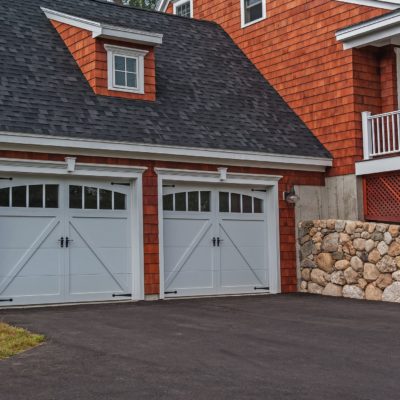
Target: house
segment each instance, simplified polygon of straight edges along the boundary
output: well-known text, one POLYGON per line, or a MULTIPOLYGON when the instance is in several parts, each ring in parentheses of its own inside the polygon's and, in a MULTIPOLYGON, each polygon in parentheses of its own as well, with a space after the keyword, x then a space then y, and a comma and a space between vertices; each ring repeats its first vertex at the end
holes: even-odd
POLYGON ((0 18, 0 306, 72 302, 133 300, 200 295, 292 292, 297 290, 296 268, 294 188, 323 186, 327 167, 332 165, 331 155, 217 23, 125 7, 98 0, 28 0, 3 4, 0 18))
POLYGON ((240 0, 235 1, 217 0, 160 0, 157 9, 168 12, 216 22, 225 30, 264 76, 333 156, 333 167, 327 172, 326 186, 317 188, 299 188, 300 201, 297 207, 298 220, 325 218, 360 219, 373 221, 400 222, 400 138, 399 134, 400 4, 398 0, 240 0))

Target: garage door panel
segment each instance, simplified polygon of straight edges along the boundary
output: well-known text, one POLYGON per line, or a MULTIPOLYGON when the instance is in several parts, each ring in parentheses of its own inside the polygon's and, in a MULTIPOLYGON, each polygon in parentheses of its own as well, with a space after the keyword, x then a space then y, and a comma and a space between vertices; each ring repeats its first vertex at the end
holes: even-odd
POLYGON ((208 269, 200 270, 192 270, 188 271, 184 270, 180 272, 169 286, 167 286, 167 290, 176 289, 188 289, 211 288, 214 286, 213 282, 213 278, 212 269, 208 269))
POLYGON ((121 249, 111 249, 112 251, 105 249, 95 249, 96 255, 86 247, 76 248, 72 243, 70 251, 70 274, 93 274, 102 273, 103 270, 107 269, 111 274, 124 273, 130 272, 128 256, 126 249, 121 252, 121 249))
POLYGON ((203 231, 208 229, 210 225, 209 219, 195 219, 191 218, 187 219, 171 219, 169 218, 164 220, 164 243, 165 247, 176 246, 181 246, 185 247, 190 246, 199 234, 203 231))
POLYGON ((217 187, 210 188, 184 185, 173 185, 164 192, 164 260, 165 286, 168 296, 180 296, 220 294, 254 293, 254 291, 268 286, 268 269, 266 263, 267 232, 265 210, 265 196, 247 189, 233 190, 224 187, 221 192, 217 187), (207 206, 207 213, 182 212, 191 208, 197 209, 197 203, 190 204, 188 194, 185 199, 184 193, 196 193, 196 191, 210 194, 210 206, 207 206), (194 238, 198 231, 204 228, 204 222, 210 227, 202 240, 196 241, 194 238))
POLYGON ((33 194, 25 204, 26 208, 10 206, 15 202, 0 206, 0 300, 13 299, 12 303, 0 302, 0 307, 12 304, 32 304, 80 301, 122 300, 111 296, 115 293, 128 294, 132 293, 132 275, 131 262, 132 256, 130 212, 127 206, 130 202, 129 195, 130 190, 124 187, 114 190, 110 184, 103 183, 104 191, 98 190, 92 182, 83 180, 76 184, 71 179, 58 179, 48 184, 40 179, 21 178, 17 185, 28 187, 26 193, 33 194), (78 187, 74 194, 79 193, 79 186, 91 189, 81 191, 86 197, 79 204, 79 199, 72 203, 70 185, 78 187), (97 204, 89 199, 97 189, 97 204), (32 181, 36 188, 31 191, 32 181), (54 197, 48 201, 50 195, 54 197))
POLYGON ((14 279, 0 295, 1 298, 10 297, 15 301, 17 297, 32 296, 61 295, 62 291, 62 281, 59 275, 40 275, 34 276, 30 276, 19 276, 14 279))
MULTIPOLYGON (((0 215, 1 224, 0 225, 1 248, 4 249, 26 249, 31 247, 40 235, 48 229, 52 223, 56 222, 55 217, 44 217, 14 216, 8 216, 0 215)), ((50 247, 56 247, 58 244, 51 239, 45 239, 43 245, 50 247)))
POLYGON ((93 217, 72 217, 71 222, 72 229, 79 235, 73 239, 76 240, 75 246, 86 246, 85 240, 89 240, 94 243, 95 243, 96 247, 111 248, 126 248, 128 243, 129 236, 129 232, 126 218, 117 218, 113 219, 109 218, 93 217))
POLYGON ((91 293, 111 293, 109 294, 118 293, 124 293, 128 291, 127 282, 131 276, 128 274, 121 274, 110 277, 110 275, 104 273, 102 274, 81 274, 77 275, 71 274, 69 277, 69 282, 70 294, 74 295, 79 294, 83 294, 87 295, 91 293))

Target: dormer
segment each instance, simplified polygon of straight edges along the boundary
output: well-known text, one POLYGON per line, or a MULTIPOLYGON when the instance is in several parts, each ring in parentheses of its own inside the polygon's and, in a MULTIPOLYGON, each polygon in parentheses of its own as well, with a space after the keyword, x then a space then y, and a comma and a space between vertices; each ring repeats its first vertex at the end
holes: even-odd
POLYGON ((70 15, 49 9, 41 8, 59 34, 95 93, 100 95, 150 101, 156 101, 155 47, 162 44, 162 34, 137 30, 124 27, 111 25, 70 15))

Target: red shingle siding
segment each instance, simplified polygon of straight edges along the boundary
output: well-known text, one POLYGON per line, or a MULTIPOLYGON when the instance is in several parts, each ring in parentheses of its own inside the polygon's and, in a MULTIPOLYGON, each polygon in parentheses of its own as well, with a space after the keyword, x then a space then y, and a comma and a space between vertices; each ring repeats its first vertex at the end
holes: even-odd
MULTIPOLYGON (((216 171, 217 165, 139 160, 85 156, 79 156, 77 162, 121 165, 142 166, 149 167, 143 177, 143 203, 144 263, 145 294, 159 294, 159 255, 158 222, 158 193, 157 178, 154 167, 216 171)), ((279 220, 281 256, 281 283, 283 292, 295 292, 297 288, 295 229, 295 222, 294 207, 282 200, 282 192, 288 190, 294 185, 311 185, 320 186, 324 185, 324 173, 244 167, 229 167, 229 171, 239 173, 268 174, 284 176, 279 183, 279 220)), ((63 161, 66 155, 58 154, 32 153, 0 150, 0 158, 31 159, 58 161, 63 161)))
MULTIPOLYGON (((352 24, 361 22, 388 12, 388 10, 368 7, 331 0, 267 0, 267 19, 241 30, 240 0, 194 0, 194 18, 213 20, 221 25, 262 73, 332 154, 334 158, 334 165, 329 175, 338 175, 354 173, 354 162, 360 160, 362 156, 361 125, 359 111, 372 110, 379 101, 375 97, 376 86, 372 88, 369 95, 366 81, 374 81, 379 73, 379 69, 364 72, 371 75, 367 79, 363 78, 362 64, 353 64, 353 54, 359 50, 343 50, 342 45, 336 41, 335 32, 352 24)), ((386 94, 393 89, 393 84, 382 78, 384 82, 382 93, 386 94)), ((393 75, 387 66, 381 67, 386 76, 393 75)), ((167 12, 173 11, 170 5, 167 12)), ((372 65, 368 65, 364 68, 369 69, 372 65)), ((390 108, 391 104, 383 105, 390 108)))
POLYGON ((130 99, 137 99, 149 101, 156 101, 156 88, 155 65, 154 48, 149 46, 135 45, 124 42, 113 41, 101 39, 94 39, 91 32, 65 24, 54 21, 50 21, 58 32, 74 58, 95 93, 101 95, 119 97, 130 99), (107 68, 107 53, 104 47, 106 43, 124 47, 147 50, 149 53, 145 56, 144 63, 144 94, 130 93, 110 90, 108 89, 107 68))

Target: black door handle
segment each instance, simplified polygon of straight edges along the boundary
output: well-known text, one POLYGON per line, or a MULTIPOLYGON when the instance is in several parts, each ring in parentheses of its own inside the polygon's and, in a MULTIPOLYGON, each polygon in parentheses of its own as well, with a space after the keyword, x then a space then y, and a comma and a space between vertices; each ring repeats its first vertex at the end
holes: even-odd
POLYGON ((63 248, 64 246, 64 237, 62 237, 57 241, 60 243, 60 247, 63 248))
POLYGON ((220 244, 223 240, 218 237, 217 240, 217 246, 220 247, 220 244))
POLYGON ((216 245, 216 239, 214 236, 212 239, 213 247, 217 246, 216 245))
POLYGON ((69 243, 72 242, 73 242, 73 240, 68 238, 67 236, 65 240, 66 246, 67 249, 69 247, 69 243))

